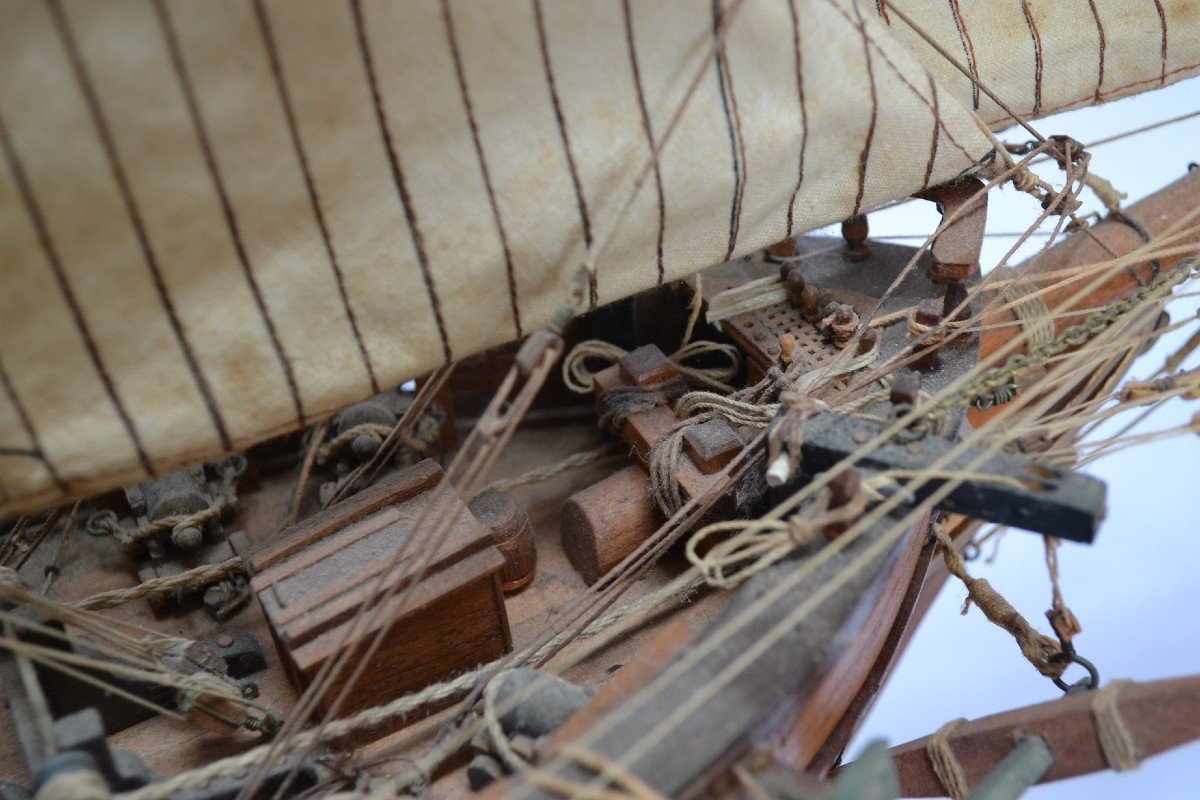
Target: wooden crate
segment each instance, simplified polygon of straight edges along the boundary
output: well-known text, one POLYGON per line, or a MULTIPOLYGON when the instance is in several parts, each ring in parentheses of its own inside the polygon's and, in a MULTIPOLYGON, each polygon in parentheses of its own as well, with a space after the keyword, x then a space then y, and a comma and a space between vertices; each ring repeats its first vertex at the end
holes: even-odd
MULTIPOLYGON (((399 472, 284 531, 255 560, 253 586, 266 615, 281 658, 296 686, 306 688, 327 661, 352 646, 362 651, 382 626, 390 629, 340 712, 344 713, 381 703, 497 658, 511 649, 511 638, 499 578, 504 559, 493 543, 491 532, 473 516, 456 492, 446 492, 421 530, 413 528, 419 514, 431 500, 443 474, 436 462, 427 460, 399 472), (386 612, 378 615, 375 626, 345 640, 364 604, 374 614, 380 577, 398 549, 407 543, 407 550, 383 585, 396 588, 386 612), (435 519, 454 518, 455 522, 443 536, 421 579, 400 607, 401 596, 410 588, 415 571, 430 550, 435 519)), ((344 674, 331 684, 338 690, 361 658, 353 658, 344 674)), ((335 689, 320 700, 323 711, 337 694, 335 689)))

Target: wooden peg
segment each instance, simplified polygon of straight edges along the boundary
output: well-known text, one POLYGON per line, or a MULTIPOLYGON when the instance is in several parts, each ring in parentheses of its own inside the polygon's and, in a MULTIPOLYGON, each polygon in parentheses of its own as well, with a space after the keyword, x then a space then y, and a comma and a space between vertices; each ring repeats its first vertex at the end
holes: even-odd
POLYGON ((889 392, 889 400, 893 405, 904 404, 915 406, 918 402, 921 384, 921 377, 919 373, 909 370, 904 370, 894 374, 891 381, 889 392))
POLYGON ((792 267, 787 273, 785 278, 790 300, 795 307, 800 304, 802 295, 806 285, 806 279, 798 268, 792 267))
POLYGON ((770 256, 777 259, 788 258, 796 255, 796 242, 794 238, 790 237, 771 246, 768 251, 770 256))
POLYGON ((857 215, 843 221, 841 225, 841 231, 846 243, 845 254, 846 259, 852 262, 860 262, 870 257, 870 249, 866 242, 869 232, 867 215, 857 215))
MULTIPOLYGON (((940 359, 936 345, 932 346, 927 342, 921 346, 915 345, 913 352, 918 356, 910 362, 909 367, 925 373, 934 372, 940 365, 940 359)), ((943 319, 940 304, 935 300, 925 300, 920 303, 915 313, 915 321, 920 325, 935 328, 941 324, 943 319)))
POLYGON ((779 338, 779 346, 780 350, 779 359, 781 363, 786 367, 792 363, 793 355, 796 345, 796 340, 795 336, 789 333, 784 335, 779 338))
POLYGON ((485 492, 474 499, 468 506, 475 517, 492 532, 492 539, 506 562, 500 573, 501 588, 506 593, 515 592, 527 585, 534 577, 537 561, 537 553, 529 516, 524 507, 508 492, 485 492))
POLYGON ((798 305, 801 316, 805 321, 813 323, 818 322, 821 318, 821 299, 819 289, 810 285, 806 285, 800 295, 800 301, 798 305))
POLYGON ((619 366, 621 378, 627 383, 634 386, 647 386, 665 382, 678 377, 678 369, 656 345, 645 345, 634 350, 620 359, 619 366))

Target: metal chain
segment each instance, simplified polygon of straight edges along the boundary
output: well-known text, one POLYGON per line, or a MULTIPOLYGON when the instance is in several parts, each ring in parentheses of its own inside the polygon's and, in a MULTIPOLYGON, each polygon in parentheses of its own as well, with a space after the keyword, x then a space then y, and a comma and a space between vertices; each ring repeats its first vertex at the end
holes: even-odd
POLYGON ((1148 300, 1168 292, 1200 269, 1200 260, 1193 258, 1183 263, 1179 269, 1159 276, 1151 282, 1133 291, 1126 297, 1111 303, 1103 309, 1089 314, 1081 323, 1068 327, 1052 340, 1031 344, 1026 353, 1016 353, 1010 356, 1003 365, 988 370, 932 405, 929 410, 910 425, 908 430, 915 434, 923 435, 929 433, 950 412, 966 408, 984 396, 994 396, 997 391, 1015 383, 1017 379, 1034 367, 1043 366, 1068 349, 1081 346, 1148 300))

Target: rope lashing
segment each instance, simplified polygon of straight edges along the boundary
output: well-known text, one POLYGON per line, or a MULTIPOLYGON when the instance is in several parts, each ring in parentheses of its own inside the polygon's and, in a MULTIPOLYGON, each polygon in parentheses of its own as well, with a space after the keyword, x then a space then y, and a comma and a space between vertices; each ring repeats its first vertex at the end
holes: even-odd
MULTIPOLYGON (((741 361, 741 355, 737 348, 731 345, 708 341, 695 341, 684 345, 668 357, 689 385, 700 387, 723 394, 733 393, 734 389, 729 383, 739 372, 741 361), (707 355, 720 356, 728 364, 714 367, 692 367, 685 362, 707 355)), ((563 382, 574 393, 585 394, 594 391, 594 377, 597 371, 590 369, 587 364, 589 360, 605 362, 610 365, 618 362, 629 353, 617 345, 599 340, 585 340, 574 347, 564 360, 562 370, 563 382)))
POLYGON ((907 331, 910 338, 915 340, 926 336, 924 343, 929 346, 939 344, 971 324, 971 320, 943 320, 934 325, 925 324, 917 321, 917 308, 907 315, 907 331))
MULTIPOLYGON (((392 431, 395 426, 376 423, 362 423, 351 428, 325 443, 319 448, 316 459, 318 464, 324 465, 337 456, 361 437, 366 437, 372 440, 377 449, 392 431)), ((420 456, 428 454, 433 446, 441 438, 441 423, 430 414, 426 414, 417 424, 413 435, 400 439, 400 445, 408 448, 420 456)))
POLYGON ((189 514, 164 517, 132 531, 128 531, 118 526, 109 528, 109 532, 128 549, 134 549, 144 541, 168 530, 173 534, 188 528, 198 528, 209 521, 217 518, 233 509, 236 500, 227 496, 217 500, 214 504, 203 510, 189 514))
POLYGON ((967 796, 969 789, 965 771, 950 745, 950 736, 963 724, 968 720, 964 718, 958 718, 945 723, 931 736, 926 744, 926 751, 932 770, 951 799, 962 800, 967 796))
MULTIPOLYGON (((1011 280, 1006 284, 1002 294, 1002 299, 1019 321, 1029 343, 1033 344, 1053 340, 1055 334, 1054 319, 1052 313, 1044 299, 1044 295, 1037 285, 1014 274, 1011 280)), ((1005 278, 1007 273, 1016 271, 1005 268, 1005 278)))
POLYGON ((1120 691, 1133 683, 1128 680, 1118 680, 1111 682, 1103 688, 1092 692, 1091 712, 1095 721, 1097 736, 1107 764, 1115 771, 1126 771, 1138 768, 1140 764, 1137 747, 1119 709, 1118 700, 1120 691))
POLYGON ((316 459, 317 463, 322 465, 338 455, 341 451, 350 446, 361 437, 370 438, 377 448, 392 430, 394 426, 377 423, 363 423, 354 426, 322 445, 318 451, 316 459))
POLYGON ((687 385, 679 377, 670 380, 645 386, 618 386, 601 394, 598 401, 599 408, 598 425, 603 429, 615 435, 619 433, 628 417, 650 411, 663 404, 671 404, 687 391, 687 385))
POLYGON ((238 556, 219 563, 201 565, 179 574, 150 579, 130 588, 102 592, 72 603, 76 607, 88 610, 96 610, 114 608, 129 602, 153 595, 177 592, 188 593, 200 590, 236 575, 246 575, 250 572, 245 562, 238 556))

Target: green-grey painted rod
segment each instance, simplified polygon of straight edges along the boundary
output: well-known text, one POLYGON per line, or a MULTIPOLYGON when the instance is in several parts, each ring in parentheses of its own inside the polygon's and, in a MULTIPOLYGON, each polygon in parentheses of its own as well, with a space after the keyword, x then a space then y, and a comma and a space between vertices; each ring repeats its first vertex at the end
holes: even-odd
POLYGON ((1023 736, 1012 750, 995 769, 990 772, 968 796, 967 800, 1016 800, 1031 786, 1037 783, 1054 762, 1045 741, 1035 736, 1023 736))

